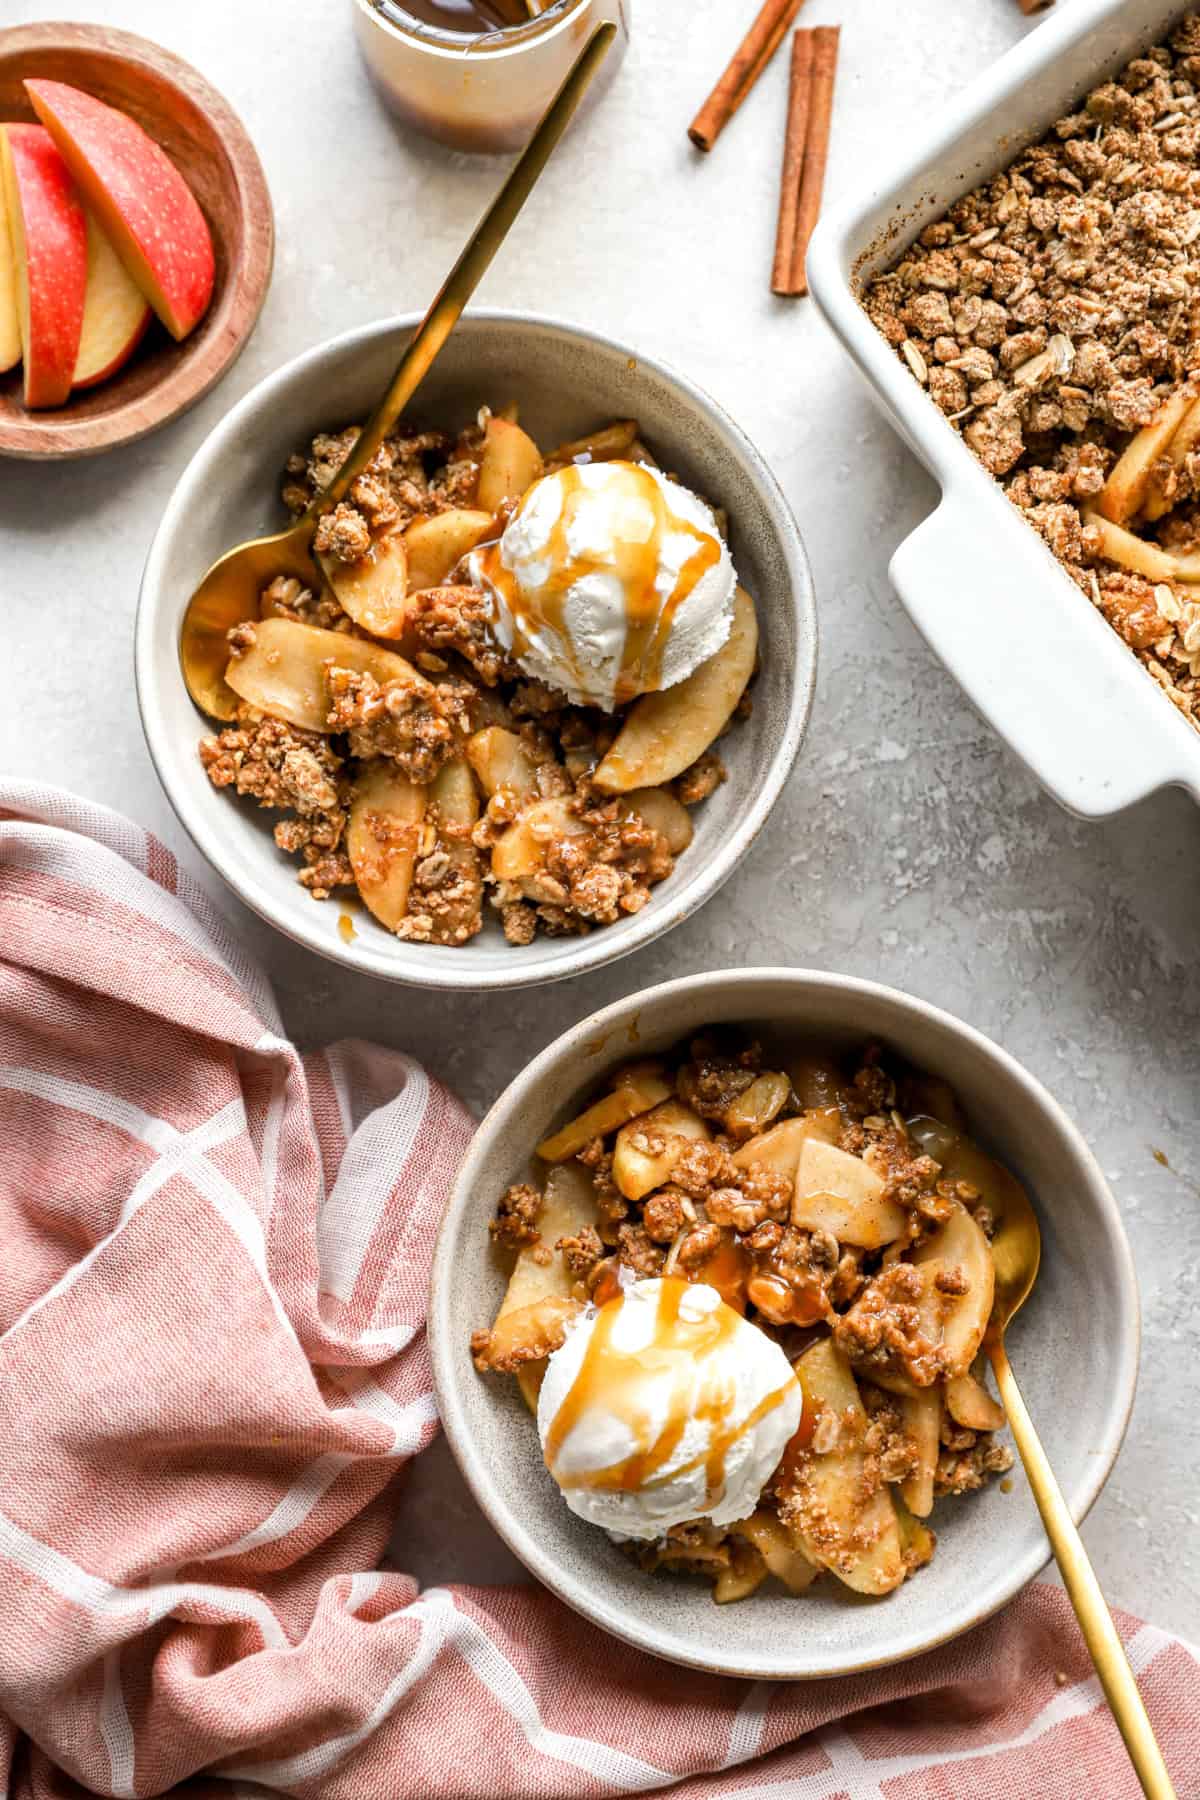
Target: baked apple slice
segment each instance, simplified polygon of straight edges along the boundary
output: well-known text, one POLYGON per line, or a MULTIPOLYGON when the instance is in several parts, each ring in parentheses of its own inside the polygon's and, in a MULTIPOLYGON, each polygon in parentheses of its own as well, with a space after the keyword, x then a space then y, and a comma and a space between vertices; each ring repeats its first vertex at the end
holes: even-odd
MULTIPOLYGON (((718 1560, 725 1546, 712 1547, 709 1554, 716 1572, 712 1590, 712 1600, 718 1605, 735 1603, 752 1596, 767 1578, 769 1572, 765 1560, 757 1547, 746 1538, 735 1538, 728 1546, 729 1561, 723 1564, 718 1560)), ((693 1568, 696 1546, 687 1546, 692 1553, 693 1568)))
POLYGON ((954 1200, 949 1217, 914 1254, 913 1262, 927 1274, 942 1310, 942 1347, 945 1372, 951 1377, 968 1373, 980 1348, 990 1318, 994 1294, 994 1266, 989 1243, 978 1223, 960 1202, 954 1200), (953 1291, 962 1281, 961 1291, 953 1291))
POLYGON ((688 1141, 710 1141, 711 1133, 705 1121, 689 1107, 671 1098, 620 1128, 617 1134, 612 1169, 614 1182, 625 1199, 637 1202, 669 1180, 688 1141), (660 1152, 639 1148, 640 1133, 662 1134, 666 1144, 660 1152))
POLYGON ((866 1162, 813 1135, 802 1146, 791 1215, 793 1225, 809 1230, 824 1229, 840 1241, 873 1251, 905 1235, 908 1221, 903 1210, 886 1197, 884 1181, 866 1162))
POLYGON ((739 1167, 759 1162, 794 1182, 805 1144, 813 1138, 832 1144, 836 1143, 842 1128, 841 1114, 836 1107, 812 1110, 799 1117, 784 1120, 753 1137, 735 1152, 733 1160, 739 1167))
POLYGON ((340 606, 353 621, 373 636, 385 639, 397 639, 403 635, 407 623, 408 559, 404 533, 393 531, 376 539, 365 557, 353 562, 345 562, 329 554, 317 557, 321 569, 340 606))
POLYGON ((531 803, 497 840, 492 849, 492 873, 496 880, 523 887, 544 870, 548 845, 556 839, 582 835, 585 829, 578 817, 571 812, 566 799, 554 797, 531 803))
POLYGON ((495 520, 492 514, 479 509, 452 508, 431 517, 420 519, 409 525, 404 533, 409 572, 408 579, 410 591, 416 593, 444 585, 462 558, 495 531, 495 520))
POLYGON ((805 1592, 821 1571, 796 1544, 779 1518, 766 1509, 757 1511, 731 1528, 734 1535, 748 1541, 759 1552, 768 1570, 795 1596, 805 1592))
POLYGON ((668 689, 644 695, 632 705, 614 743, 595 771, 595 784, 606 793, 626 793, 633 789, 661 786, 678 776, 706 751, 725 728, 754 671, 759 637, 754 605, 745 590, 737 588, 732 627, 724 645, 684 681, 668 689))
POLYGON ((382 685, 397 680, 433 694, 432 685, 401 656, 367 640, 272 616, 253 623, 254 643, 245 651, 232 657, 225 674, 229 685, 243 701, 303 729, 325 732, 330 710, 325 666, 332 661, 339 667, 369 673, 382 685))
POLYGON ((788 1077, 780 1071, 766 1071, 759 1075, 729 1104, 722 1117, 723 1129, 737 1141, 747 1141, 768 1129, 791 1097, 791 1086, 788 1077))
POLYGON ((846 1084, 836 1066, 826 1059, 812 1054, 801 1054, 791 1058, 786 1065, 794 1091, 804 1110, 836 1108, 847 1091, 846 1084))
POLYGON ((370 911, 388 930, 394 930, 407 913, 413 871, 420 845, 427 790, 412 782, 387 759, 380 758, 363 765, 350 806, 346 845, 360 895, 370 911))
POLYGON ((911 1513, 920 1518, 927 1517, 932 1510, 934 1499, 934 1483, 939 1452, 943 1402, 940 1386, 917 1390, 914 1394, 900 1398, 900 1409, 906 1432, 914 1444, 917 1454, 917 1465, 914 1471, 901 1485, 901 1495, 911 1513))
POLYGON ((635 790, 623 796, 618 809, 622 815, 635 814, 648 826, 665 839, 673 856, 677 856, 690 846, 694 833, 690 812, 664 787, 647 787, 635 790))
POLYGON ((450 860, 450 875, 441 884, 443 903, 435 918, 434 943, 461 944, 478 933, 482 925, 483 872, 481 855, 472 841, 471 832, 480 815, 479 796, 474 777, 465 759, 455 758, 444 764, 428 790, 428 816, 437 829, 437 846, 450 860))
POLYGON ((563 467, 582 459, 586 463, 631 459, 630 454, 638 438, 639 427, 637 420, 618 420, 578 439, 562 443, 547 454, 546 463, 548 469, 563 467))
POLYGON ((482 453, 476 496, 479 509, 495 515, 506 503, 519 499, 543 472, 543 461, 537 445, 520 426, 494 414, 488 421, 482 453))
MULTIPOLYGON (((1178 470, 1200 445, 1200 399, 1194 399, 1188 407, 1164 452, 1166 462, 1171 469, 1178 470)), ((1144 496, 1141 516, 1150 522, 1157 521, 1169 511, 1174 503, 1164 491, 1164 484, 1157 479, 1157 472, 1162 464, 1156 464, 1144 496)))
POLYGON ((993 1432, 1002 1429, 1007 1421, 1007 1416, 1002 1406, 992 1398, 980 1380, 970 1371, 951 1378, 946 1384, 946 1408, 956 1423, 963 1428, 979 1432, 993 1432))
POLYGON ((557 1246, 560 1239, 577 1237, 597 1220, 593 1186, 587 1172, 576 1163, 554 1167, 547 1178, 542 1209, 537 1221, 539 1241, 520 1250, 490 1334, 486 1359, 492 1366, 515 1368, 521 1391, 532 1412, 535 1408, 548 1353, 560 1344, 567 1322, 581 1310, 581 1303, 572 1297, 574 1278, 557 1246))
POLYGON ((503 789, 508 789, 516 799, 524 799, 536 791, 536 765, 523 741, 516 732, 499 725, 487 727, 473 734, 467 744, 467 757, 485 793, 490 797, 503 789))
POLYGON ((1099 552, 1109 560, 1156 583, 1169 583, 1175 580, 1200 578, 1200 569, 1192 578, 1185 574, 1190 558, 1178 556, 1139 536, 1091 509, 1084 509, 1082 515, 1085 524, 1097 534, 1099 552))
POLYGON ((930 1563, 937 1545, 935 1535, 920 1518, 915 1516, 902 1497, 893 1491, 893 1504, 896 1514, 906 1575, 930 1563))
POLYGON ((869 1424, 852 1372, 831 1339, 826 1338, 811 1346, 794 1365, 804 1393, 805 1413, 815 1419, 815 1437, 796 1459, 794 1492, 785 1502, 785 1521, 797 1531, 805 1555, 818 1566, 826 1567, 853 1590, 878 1596, 899 1586, 905 1573, 896 1511, 886 1485, 872 1487, 868 1480, 863 1442, 869 1424), (822 1439, 822 1419, 830 1420, 831 1447, 819 1452, 813 1445, 822 1439))
POLYGON ((659 1064, 647 1063, 626 1066, 614 1076, 612 1091, 602 1097, 565 1125, 538 1144, 537 1153, 543 1160, 554 1163, 565 1162, 574 1157, 595 1137, 617 1130, 628 1121, 646 1113, 671 1098, 673 1089, 664 1078, 659 1064))
POLYGON ((1152 420, 1135 434, 1112 469, 1096 501, 1097 509, 1111 522, 1121 526, 1138 513, 1146 494, 1154 466, 1163 455, 1192 403, 1193 395, 1188 389, 1181 389, 1164 402, 1152 420))

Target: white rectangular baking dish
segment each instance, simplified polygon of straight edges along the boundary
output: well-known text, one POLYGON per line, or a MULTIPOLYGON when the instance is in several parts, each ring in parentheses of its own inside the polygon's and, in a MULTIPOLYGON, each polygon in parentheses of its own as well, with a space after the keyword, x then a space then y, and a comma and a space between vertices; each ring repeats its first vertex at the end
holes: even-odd
POLYGON ((955 99, 928 132, 914 132, 912 149, 855 197, 830 211, 814 236, 808 260, 810 286, 820 310, 868 380, 895 424, 942 489, 939 507, 897 549, 889 569, 893 583, 913 621, 973 702, 1061 805, 1084 817, 1115 813, 1163 786, 1181 784, 1200 802, 1200 739, 1008 500, 863 312, 857 298, 873 274, 891 265, 922 228, 1039 137, 1087 91, 1164 35, 1189 7, 1176 0, 1072 0, 955 99))

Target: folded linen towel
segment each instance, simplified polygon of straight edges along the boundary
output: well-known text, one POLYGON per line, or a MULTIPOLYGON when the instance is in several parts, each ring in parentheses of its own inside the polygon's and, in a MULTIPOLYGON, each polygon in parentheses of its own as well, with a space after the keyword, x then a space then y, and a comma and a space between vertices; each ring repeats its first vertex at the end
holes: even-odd
MULTIPOLYGON (((284 1039, 268 987, 219 916, 160 844, 125 819, 51 789, 0 783, 0 1677, 0 1799, 178 1793, 217 1800, 254 1792, 348 1800, 540 1800, 662 1791, 753 1800, 916 1800, 917 1796, 1135 1797, 1137 1790, 1062 1593, 1037 1585, 974 1633, 906 1665, 837 1681, 773 1686, 686 1674, 591 1632, 537 1587, 419 1589, 411 1576, 381 1568, 397 1478, 438 1429, 422 1323, 437 1220, 472 1124, 455 1099, 404 1055, 352 1041, 303 1057, 284 1039)), ((1200 1665, 1181 1642, 1125 1616, 1120 1624, 1181 1795, 1200 1793, 1200 1665)))

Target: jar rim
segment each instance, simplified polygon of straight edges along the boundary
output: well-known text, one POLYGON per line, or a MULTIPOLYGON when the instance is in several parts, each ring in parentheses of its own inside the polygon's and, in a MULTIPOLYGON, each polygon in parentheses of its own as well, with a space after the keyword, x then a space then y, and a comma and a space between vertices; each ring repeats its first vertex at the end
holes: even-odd
POLYGON ((588 0, 552 0, 543 13, 533 16, 526 23, 478 34, 458 32, 416 19, 392 17, 392 9, 406 15, 406 0, 356 0, 356 4, 381 27, 406 41, 428 49, 462 56, 497 55, 522 49, 530 43, 539 41, 587 5, 588 0))

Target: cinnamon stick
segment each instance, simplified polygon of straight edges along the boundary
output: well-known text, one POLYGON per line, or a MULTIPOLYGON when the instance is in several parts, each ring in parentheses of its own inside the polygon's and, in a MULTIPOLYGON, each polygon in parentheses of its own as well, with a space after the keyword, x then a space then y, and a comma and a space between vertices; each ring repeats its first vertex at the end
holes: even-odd
POLYGON ((1017 0, 1023 15, 1031 16, 1049 8, 1054 4, 1054 0, 1017 0))
MULTIPOLYGON (((778 248, 772 290, 784 296, 802 296, 808 293, 806 266, 808 246, 819 215, 827 164, 840 33, 840 27, 816 27, 812 32, 809 96, 804 125, 803 155, 798 187, 792 200, 786 191, 781 194, 781 209, 795 207, 795 222, 790 231, 790 260, 786 270, 779 266, 778 248)), ((795 146, 790 144, 785 152, 785 177, 795 162, 795 146)), ((789 130, 793 123, 793 112, 789 108, 789 130)))
POLYGON ((775 253, 772 276, 772 291, 780 295, 789 295, 795 242, 812 91, 813 33, 799 28, 793 37, 789 93, 775 253))
POLYGON ((689 128, 689 138, 701 150, 710 151, 721 131, 738 109, 773 56, 804 0, 765 0, 751 28, 715 87, 689 128))

